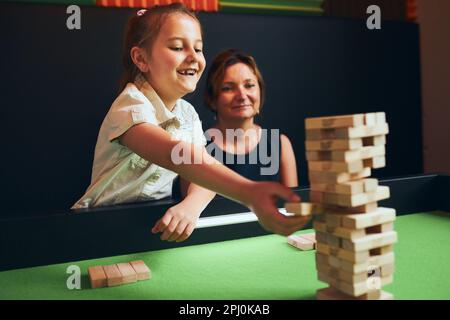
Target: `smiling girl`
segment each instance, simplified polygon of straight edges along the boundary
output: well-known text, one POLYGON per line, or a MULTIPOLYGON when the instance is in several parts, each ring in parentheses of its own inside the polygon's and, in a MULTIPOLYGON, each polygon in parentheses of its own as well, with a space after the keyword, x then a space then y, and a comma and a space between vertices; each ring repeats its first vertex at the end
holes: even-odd
POLYGON ((168 210, 152 229, 152 233, 162 233, 161 240, 178 241, 186 240, 192 232, 200 214, 214 196, 216 192, 245 205, 257 215, 262 226, 272 232, 287 235, 301 228, 308 221, 303 217, 286 217, 279 212, 276 206, 276 198, 280 197, 288 201, 300 201, 299 197, 289 189, 277 183, 252 181, 237 174, 210 157, 204 148, 205 140, 199 118, 192 105, 180 98, 194 90, 205 68, 201 26, 196 16, 180 3, 141 11, 130 19, 125 33, 123 90, 113 103, 100 128, 95 151, 91 183, 84 195, 72 208, 76 209, 160 199, 171 195, 172 182, 178 174, 190 183, 185 199, 168 210), (207 161, 197 164, 182 163, 176 165, 171 157, 173 148, 181 145, 193 160, 197 154, 207 161))

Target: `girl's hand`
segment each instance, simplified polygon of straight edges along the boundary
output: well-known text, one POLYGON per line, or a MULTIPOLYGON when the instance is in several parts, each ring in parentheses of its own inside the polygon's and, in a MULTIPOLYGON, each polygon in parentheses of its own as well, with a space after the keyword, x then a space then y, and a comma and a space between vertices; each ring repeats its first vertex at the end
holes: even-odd
POLYGON ((152 233, 156 234, 162 231, 161 240, 174 241, 178 242, 185 241, 192 233, 195 227, 201 212, 201 210, 195 209, 187 203, 187 201, 183 201, 178 204, 168 209, 162 218, 158 220, 152 229, 152 233))
POLYGON ((298 216, 285 216, 278 211, 276 202, 279 197, 289 202, 298 202, 301 200, 299 196, 295 194, 292 190, 278 183, 270 182, 252 182, 252 186, 243 189, 245 201, 245 203, 257 216, 262 227, 268 231, 283 235, 289 235, 299 230, 309 221, 310 217, 298 216))

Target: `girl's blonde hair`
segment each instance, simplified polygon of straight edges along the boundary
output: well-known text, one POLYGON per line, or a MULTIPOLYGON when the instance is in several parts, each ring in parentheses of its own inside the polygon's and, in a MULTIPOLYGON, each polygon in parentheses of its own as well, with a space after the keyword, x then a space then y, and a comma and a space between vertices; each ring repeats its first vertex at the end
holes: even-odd
POLYGON ((169 5, 155 6, 147 10, 144 9, 139 11, 129 19, 125 31, 123 46, 123 64, 124 70, 120 82, 119 88, 121 92, 129 82, 134 82, 135 78, 140 72, 139 68, 135 65, 131 58, 130 52, 133 47, 149 48, 150 52, 163 24, 168 16, 175 13, 184 14, 192 18, 198 22, 201 30, 201 25, 196 14, 181 3, 174 3, 169 5))

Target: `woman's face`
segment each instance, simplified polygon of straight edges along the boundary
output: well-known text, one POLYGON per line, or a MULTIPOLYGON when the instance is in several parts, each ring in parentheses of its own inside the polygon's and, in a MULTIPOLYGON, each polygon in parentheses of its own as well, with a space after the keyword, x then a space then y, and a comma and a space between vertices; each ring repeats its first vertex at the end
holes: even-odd
POLYGON ((238 63, 226 68, 224 76, 221 86, 219 88, 218 96, 215 105, 218 117, 223 120, 242 120, 252 118, 259 112, 260 104, 260 87, 256 76, 252 69, 247 65, 243 63, 238 63))
POLYGON ((177 99, 195 90, 197 84, 205 68, 206 63, 203 54, 203 46, 200 25, 196 20, 186 15, 185 14, 172 14, 166 18, 154 43, 153 44, 148 63, 149 69, 146 76, 150 84, 163 99, 170 100, 177 99))

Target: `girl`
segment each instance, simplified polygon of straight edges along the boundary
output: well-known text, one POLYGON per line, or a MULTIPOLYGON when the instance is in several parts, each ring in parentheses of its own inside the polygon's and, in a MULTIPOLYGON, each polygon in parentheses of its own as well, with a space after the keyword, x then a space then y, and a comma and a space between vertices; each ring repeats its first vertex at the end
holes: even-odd
POLYGON ((254 122, 255 116, 259 114, 264 101, 265 85, 260 71, 253 57, 230 49, 219 53, 214 60, 207 76, 205 99, 207 106, 215 113, 217 122, 214 128, 219 130, 220 136, 226 139, 217 139, 211 144, 214 148, 207 148, 224 154, 221 158, 233 160, 232 163, 222 162, 229 168, 250 179, 259 181, 264 180, 279 181, 287 187, 298 187, 296 161, 292 146, 286 135, 279 135, 277 131, 271 130, 269 134, 254 122), (260 152, 265 146, 268 150, 268 154, 274 155, 273 159, 277 165, 271 174, 261 174, 264 162, 262 158, 264 153, 260 152), (229 140, 227 133, 231 129, 237 131, 241 130, 241 135, 232 136, 229 140), (245 163, 237 163, 238 155, 245 156, 245 163), (256 163, 249 163, 253 155, 256 163), (242 149, 242 153, 237 151, 242 149))
POLYGON ((161 240, 182 241, 190 236, 202 211, 215 195, 212 190, 245 205, 257 215, 261 225, 269 231, 286 235, 298 231, 308 220, 298 216, 286 217, 279 213, 276 206, 276 198, 280 197, 288 201, 300 201, 299 197, 289 189, 277 183, 252 181, 233 172, 210 157, 204 147, 205 142, 199 118, 193 107, 180 98, 193 91, 205 67, 201 27, 195 15, 181 4, 173 4, 140 11, 130 19, 125 35, 123 90, 113 103, 101 126, 95 151, 91 183, 85 194, 72 208, 83 208, 164 198, 170 195, 172 182, 177 173, 190 183, 185 199, 168 210, 152 229, 152 233, 162 233, 161 240), (173 149, 182 150, 184 158, 188 157, 192 161, 184 162, 174 161, 173 149))

